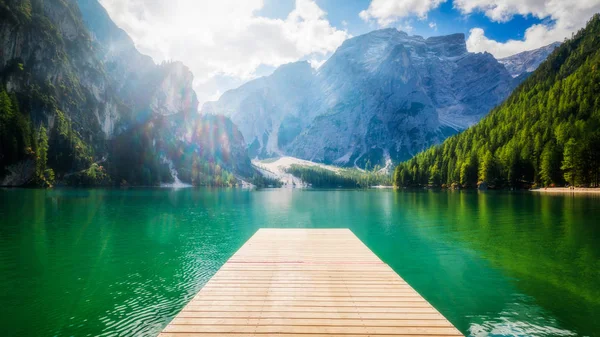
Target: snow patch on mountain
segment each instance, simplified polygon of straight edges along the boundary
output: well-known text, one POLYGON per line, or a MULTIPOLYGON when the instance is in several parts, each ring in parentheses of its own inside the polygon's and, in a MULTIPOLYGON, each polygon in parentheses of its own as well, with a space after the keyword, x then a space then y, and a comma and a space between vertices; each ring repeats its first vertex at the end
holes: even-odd
POLYGON ((326 62, 316 70, 307 62, 296 62, 279 67, 272 75, 254 80, 224 94, 218 101, 205 103, 201 112, 227 115, 238 125, 249 147, 249 153, 252 158, 267 158, 275 156, 290 156, 314 162, 351 167, 388 167, 413 155, 476 123, 493 108, 504 100, 519 83, 519 79, 514 79, 505 66, 488 53, 471 53, 467 51, 464 33, 426 38, 417 35, 411 36, 394 28, 379 30, 346 40, 326 62))
POLYGON ((305 188, 309 186, 299 178, 294 176, 286 171, 293 165, 306 166, 315 166, 335 172, 339 172, 340 168, 333 166, 325 165, 297 158, 286 156, 278 158, 273 158, 261 160, 253 160, 252 163, 255 168, 264 176, 273 179, 277 179, 284 183, 282 187, 291 188, 305 188))

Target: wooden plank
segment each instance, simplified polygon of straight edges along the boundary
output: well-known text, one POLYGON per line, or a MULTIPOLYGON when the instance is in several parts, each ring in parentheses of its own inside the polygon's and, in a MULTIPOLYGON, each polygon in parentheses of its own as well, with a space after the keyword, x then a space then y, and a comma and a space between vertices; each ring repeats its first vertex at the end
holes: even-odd
POLYGON ((333 307, 382 307, 386 308, 405 307, 413 308, 422 307, 430 307, 430 304, 420 300, 385 302, 357 302, 350 300, 343 302, 300 300, 271 300, 267 301, 263 300, 233 300, 229 299, 207 300, 202 300, 194 299, 192 303, 195 305, 211 306, 216 305, 225 305, 230 306, 234 305, 257 306, 265 307, 266 306, 278 307, 285 306, 291 306, 302 307, 306 306, 333 307))
POLYGON ((305 312, 299 311, 235 311, 231 312, 227 311, 191 311, 183 311, 175 318, 268 318, 303 318, 308 319, 312 318, 325 319, 371 320, 436 320, 443 319, 443 316, 435 312, 425 313, 370 313, 348 312, 319 312, 307 311, 305 312))
POLYGON ((205 312, 206 311, 239 312, 346 312, 369 313, 438 313, 433 307, 408 308, 402 307, 345 307, 293 306, 270 306, 266 307, 260 306, 234 305, 219 304, 208 307, 201 305, 195 305, 192 303, 186 306, 182 312, 189 311, 205 312))
POLYGON ((347 327, 356 326, 367 327, 367 326, 380 327, 445 327, 447 324, 445 319, 431 319, 425 320, 421 319, 417 320, 413 319, 404 320, 398 319, 390 319, 386 320, 380 319, 362 320, 360 317, 352 319, 326 318, 308 318, 304 317, 298 318, 271 318, 225 317, 214 318, 194 317, 177 317, 170 323, 173 325, 259 325, 282 326, 338 326, 347 327))
MULTIPOLYGON (((315 336, 338 337, 345 337, 350 336, 347 334, 313 334, 309 335, 305 334, 272 333, 274 334, 266 333, 230 333, 225 336, 228 337, 300 337, 315 336)), ((223 337, 224 335, 220 333, 205 333, 201 334, 195 333, 172 333, 164 332, 159 336, 164 337, 195 337, 199 336, 206 337, 223 337)), ((379 334, 376 335, 372 334, 367 335, 365 334, 352 334, 351 337, 371 337, 375 336, 380 337, 422 337, 425 335, 403 334, 387 334, 383 335, 379 334)), ((432 335, 430 334, 426 337, 455 337, 458 335, 432 335)))
POLYGON ((446 335, 463 336, 453 327, 386 327, 382 326, 378 327, 366 326, 315 326, 293 325, 256 325, 248 323, 239 325, 202 325, 180 324, 170 324, 162 331, 174 333, 196 333, 200 334, 207 333, 221 333, 225 334, 236 333, 255 333, 288 334, 292 333, 299 334, 346 334, 350 335, 361 334, 402 334, 425 335, 438 335, 442 334, 446 335))
POLYGON ((374 254, 348 229, 260 229, 243 247, 238 250, 158 336, 163 337, 227 336, 232 337, 256 337, 277 336, 282 337, 333 336, 388 336, 423 337, 462 336, 458 330, 387 265, 374 254))

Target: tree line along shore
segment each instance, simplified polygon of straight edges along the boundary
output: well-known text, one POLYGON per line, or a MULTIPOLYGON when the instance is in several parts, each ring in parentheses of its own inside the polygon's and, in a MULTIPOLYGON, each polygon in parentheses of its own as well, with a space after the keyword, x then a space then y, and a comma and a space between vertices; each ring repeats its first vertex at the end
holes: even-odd
POLYGON ((441 187, 516 189, 563 186, 588 187, 600 187, 600 38, 600 17, 598 13, 588 22, 587 26, 557 48, 539 68, 515 90, 507 100, 492 111, 476 125, 417 155, 411 159, 398 165, 394 173, 394 185, 398 187, 422 186, 441 187))

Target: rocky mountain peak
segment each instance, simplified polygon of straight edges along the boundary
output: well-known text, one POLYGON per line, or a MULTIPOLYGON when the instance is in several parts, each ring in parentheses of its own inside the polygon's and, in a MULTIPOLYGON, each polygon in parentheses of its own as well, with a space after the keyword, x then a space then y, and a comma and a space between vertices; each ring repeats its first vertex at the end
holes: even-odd
POLYGON ((163 115, 171 115, 179 113, 197 113, 199 104, 193 87, 193 75, 187 66, 180 62, 171 62, 163 64, 159 67, 160 76, 157 76, 153 95, 151 96, 150 107, 154 112, 163 115))
POLYGON ((239 88, 226 92, 218 101, 205 104, 203 111, 230 116, 239 127, 250 148, 251 157, 264 157, 287 155, 314 161, 345 166, 371 167, 377 164, 385 166, 392 162, 408 159, 418 152, 475 123, 508 96, 519 81, 512 78, 506 68, 489 53, 471 53, 467 51, 464 33, 425 38, 391 28, 378 30, 346 40, 318 70, 314 72, 305 61, 281 66, 273 75, 248 82, 239 88))
POLYGON ((273 78, 287 77, 291 76, 295 78, 300 77, 312 76, 314 71, 312 67, 309 62, 305 61, 299 61, 282 65, 276 69, 270 77, 273 78))
POLYGON ((518 76, 533 72, 557 47, 562 44, 559 42, 555 42, 548 45, 537 49, 526 51, 504 58, 498 59, 499 62, 502 63, 513 77, 518 77, 518 76))
MULTIPOLYGON (((0 23, 0 87, 5 88, 23 108, 24 116, 30 117, 33 128, 23 129, 21 137, 33 138, 32 130, 46 130, 48 156, 41 165, 50 167, 61 183, 104 183, 108 181, 87 176, 87 169, 95 162, 103 162, 113 182, 152 185, 166 181, 174 176, 172 170, 178 170, 182 181, 198 184, 230 184, 233 179, 230 175, 224 183, 220 172, 215 182, 209 181, 215 165, 224 170, 245 176, 251 175, 252 171, 242 135, 226 117, 202 116, 198 114, 198 101, 192 87, 193 76, 190 70, 180 62, 166 62, 158 65, 149 57, 140 53, 129 36, 113 22, 98 0, 48 0, 40 1, 0 0, 0 16, 4 18, 0 23)), ((28 158, 30 150, 1 161, 4 153, 0 153, 0 182, 7 172, 6 167, 14 165, 25 168, 31 165, 21 165, 24 159, 38 160, 42 157, 28 158)), ((27 183, 27 179, 18 179, 13 185, 27 183)))
POLYGON ((92 35, 97 55, 105 64, 110 65, 106 69, 107 73, 118 86, 117 91, 124 103, 130 106, 134 114, 141 113, 149 109, 156 114, 165 115, 170 115, 181 112, 197 112, 198 102, 193 87, 193 75, 189 69, 180 62, 167 62, 159 65, 155 64, 151 57, 141 54, 136 48, 131 38, 111 20, 107 12, 97 0, 76 0, 79 6, 83 20, 92 35))
POLYGON ((451 57, 463 55, 467 53, 465 35, 461 33, 456 33, 458 34, 454 34, 443 36, 433 37, 427 38, 426 43, 431 50, 436 53, 442 56, 451 57))

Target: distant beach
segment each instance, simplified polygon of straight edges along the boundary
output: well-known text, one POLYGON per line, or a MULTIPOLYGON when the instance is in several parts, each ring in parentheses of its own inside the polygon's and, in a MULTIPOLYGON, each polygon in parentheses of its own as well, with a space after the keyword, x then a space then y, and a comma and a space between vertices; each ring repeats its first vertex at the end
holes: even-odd
POLYGON ((576 188, 572 189, 567 187, 555 187, 551 188, 547 188, 531 189, 530 191, 536 192, 549 193, 585 193, 600 194, 600 188, 576 188))

